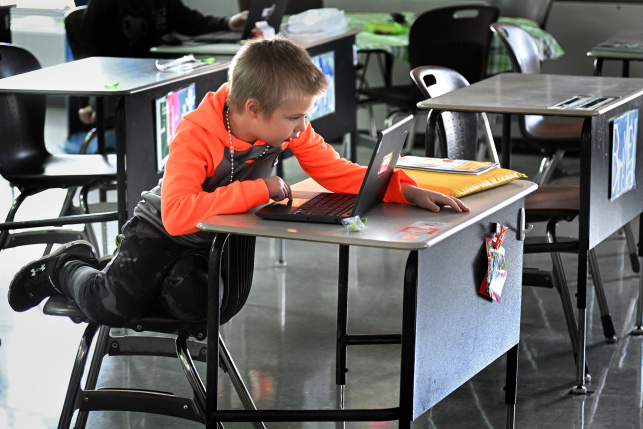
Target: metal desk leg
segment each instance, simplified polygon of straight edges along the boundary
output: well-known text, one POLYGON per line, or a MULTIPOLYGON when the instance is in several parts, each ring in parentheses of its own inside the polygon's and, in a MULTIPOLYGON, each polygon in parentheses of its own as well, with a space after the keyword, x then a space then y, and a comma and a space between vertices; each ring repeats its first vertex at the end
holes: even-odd
POLYGON ((626 78, 629 77, 630 73, 630 61, 628 60, 623 60, 622 63, 622 77, 626 78))
POLYGON ((219 364, 220 309, 219 304, 219 283, 223 250, 229 234, 216 234, 211 247, 209 256, 208 293, 207 347, 208 346, 207 360, 206 385, 206 429, 215 429, 219 427, 216 422, 211 421, 210 417, 212 413, 218 410, 218 390, 219 378, 218 374, 219 364))
POLYGON ((104 110, 104 97, 96 97, 96 126, 97 148, 97 154, 105 154, 105 133, 104 110))
POLYGON ((586 341, 587 285, 587 275, 589 251, 579 249, 578 271, 579 273, 577 290, 578 328, 579 330, 578 335, 579 345, 577 367, 576 384, 572 389, 572 393, 578 395, 584 395, 588 393, 585 384, 586 341))
POLYGON ((515 411, 517 392, 518 362, 518 358, 519 344, 517 344, 507 352, 506 384, 505 402, 507 406, 507 422, 506 429, 514 429, 515 425, 515 411))
POLYGON ((275 265, 278 267, 286 267, 287 265, 286 256, 285 243, 285 239, 277 239, 278 253, 278 257, 277 261, 275 265))
POLYGON ((602 76, 602 74, 603 58, 596 58, 594 62, 594 68, 593 72, 594 76, 602 76))
MULTIPOLYGON (((640 270, 639 277, 639 292, 637 304, 637 313, 636 320, 634 328, 631 333, 633 335, 643 335, 643 270, 640 270)), ((639 262, 643 267, 643 250, 641 246, 643 246, 643 213, 639 217, 639 233, 638 252, 639 262)))
POLYGON ((124 100, 122 97, 117 105, 116 118, 116 143, 117 165, 117 199, 118 221, 118 230, 120 231, 122 227, 127 221, 127 201, 126 192, 127 186, 125 166, 126 147, 126 134, 125 136, 126 121, 124 109, 124 100))
MULTIPOLYGON (((347 344, 343 341, 347 334, 347 324, 349 275, 349 251, 350 247, 347 245, 339 245, 339 252, 338 294, 337 315, 337 332, 336 355, 336 373, 337 395, 337 409, 344 409, 344 398, 346 381, 348 369, 347 366, 347 344)), ((345 429, 345 422, 336 422, 336 429, 345 429)))
POLYGON ((413 416, 413 396, 416 328, 417 297, 418 277, 418 251, 412 251, 409 255, 406 266, 404 280, 403 313, 401 367, 400 394, 400 408, 399 429, 411 429, 413 416))
POLYGON ((512 147, 511 142, 511 114, 503 114, 503 121, 502 144, 502 154, 501 167, 505 169, 511 169, 511 151, 512 147))

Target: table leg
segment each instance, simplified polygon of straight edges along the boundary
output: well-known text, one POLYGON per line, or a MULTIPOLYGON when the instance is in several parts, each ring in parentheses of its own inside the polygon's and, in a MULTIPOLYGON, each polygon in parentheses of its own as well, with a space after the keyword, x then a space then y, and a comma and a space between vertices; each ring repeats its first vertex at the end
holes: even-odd
POLYGON ((97 153, 101 154, 105 154, 105 135, 104 112, 104 97, 96 97, 96 123, 97 145, 97 153))
POLYGON ((214 429, 220 427, 217 423, 210 420, 211 414, 218 410, 218 390, 219 378, 218 374, 219 364, 219 340, 220 331, 219 282, 223 250, 229 234, 225 234, 217 233, 214 238, 210 251, 209 259, 208 288, 207 350, 206 389, 206 429, 214 429))
MULTIPOLYGON (((344 409, 344 397, 346 381, 348 369, 347 366, 347 344, 343 341, 347 334, 347 324, 349 275, 349 251, 350 247, 347 245, 339 245, 339 252, 338 294, 337 315, 337 331, 336 354, 336 373, 337 395, 337 409, 344 409)), ((345 429, 345 422, 336 422, 336 429, 345 429)))
POLYGON ((622 63, 622 77, 626 78, 629 77, 630 73, 630 61, 628 60, 623 60, 622 63))
POLYGON ((400 410, 399 429, 411 429, 413 416, 413 395, 414 373, 416 329, 417 296, 418 278, 418 251, 412 251, 409 255, 406 266, 404 280, 403 310, 402 343, 401 363, 400 400, 399 406, 400 410))
POLYGON ((593 72, 594 76, 602 76, 603 58, 596 58, 594 62, 594 68, 593 72))
MULTIPOLYGON (((639 273, 639 293, 637 303, 637 313, 636 320, 634 328, 631 333, 633 335, 643 335, 643 269, 641 269, 639 273)), ((643 213, 639 217, 639 231, 638 254, 640 264, 643 266, 643 213)))
POLYGON ((507 422, 506 429, 512 429, 515 427, 515 410, 517 394, 518 363, 518 358, 519 344, 515 344, 507 353, 506 384, 505 402, 507 406, 507 422))
POLYGON ((588 393, 585 383, 586 342, 587 283, 587 275, 589 251, 587 250, 579 249, 578 265, 577 307, 578 313, 578 350, 576 384, 572 389, 572 393, 578 395, 584 395, 588 393))
POLYGON ((501 167, 505 169, 511 169, 511 151, 512 147, 511 142, 511 114, 503 114, 503 121, 502 144, 502 154, 501 167))
POLYGON ((127 221, 127 198, 126 194, 127 186, 127 182, 125 169, 126 141, 126 135, 125 133, 126 123, 124 103, 124 98, 121 98, 118 103, 116 113, 116 143, 117 165, 117 200, 118 222, 118 230, 120 231, 122 227, 127 221))

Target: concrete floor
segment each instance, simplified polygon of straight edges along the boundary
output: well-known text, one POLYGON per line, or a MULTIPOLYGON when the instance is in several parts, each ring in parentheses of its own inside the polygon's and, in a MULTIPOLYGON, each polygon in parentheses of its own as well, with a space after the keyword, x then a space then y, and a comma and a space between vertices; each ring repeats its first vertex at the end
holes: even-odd
MULTIPOLYGON (((579 397, 567 394, 574 383, 575 364, 557 291, 524 287, 521 323, 517 428, 643 428, 643 337, 628 336, 634 321, 638 279, 630 266, 625 239, 617 233, 597 247, 600 268, 618 336, 616 344, 605 343, 593 290, 589 294, 588 362, 592 375, 593 396, 579 397)), ((337 246, 291 241, 286 243, 288 267, 276 268, 277 246, 273 239, 258 239, 253 289, 246 307, 222 329, 222 334, 259 409, 334 408, 336 397, 334 382, 337 246)), ((35 429, 56 427, 74 358, 83 327, 63 318, 44 316, 40 308, 23 313, 13 313, 3 297, 0 304, 0 428, 35 429)), ((403 268, 407 255, 403 252, 354 247, 351 251, 351 273, 349 307, 349 329, 351 333, 399 333, 401 326, 403 268)), ((506 419, 504 402, 505 358, 500 358, 417 420, 412 428, 504 428, 506 419)), ((349 366, 346 408, 377 408, 398 406, 399 345, 352 347, 349 351, 349 366)), ((104 387, 130 387, 169 391, 184 396, 192 395, 176 359, 143 357, 106 357, 98 385, 104 387)), ((202 425, 183 420, 139 413, 99 412, 90 414, 88 428, 196 428, 202 425)), ((16 270, 41 255, 44 245, 5 250, 0 255, 0 296, 4 296, 16 270)), ((223 409, 243 408, 226 375, 222 373, 218 399, 223 409)), ((52 209, 61 194, 43 194, 24 216, 43 217, 43 207, 52 209)), ((539 159, 536 155, 515 156, 514 168, 532 175, 539 159)), ((333 423, 267 423, 267 428, 334 428, 333 423)), ((562 255, 572 295, 576 285, 575 255, 562 255)), ((551 267, 549 255, 525 255, 525 267, 551 267)), ((398 427, 397 422, 349 423, 348 428, 380 429, 398 427)), ((288 159, 286 175, 291 183, 304 177, 295 160, 288 159)), ((0 207, 8 209, 12 192, 6 182, 0 182, 0 207)), ((578 160, 570 157, 564 161, 570 175, 565 182, 577 181, 578 160)), ((576 235, 576 221, 559 227, 560 234, 576 235)), ((362 148, 358 157, 362 163, 369 159, 368 149, 362 148)), ((251 424, 225 424, 226 428, 249 428, 251 424)), ((531 235, 544 234, 540 224, 531 235)), ((50 130, 49 137, 58 138, 56 129, 50 130)), ((471 329, 489 329, 492 336, 493 327, 475 327, 471 329)), ((117 228, 110 224, 110 238, 117 228)))

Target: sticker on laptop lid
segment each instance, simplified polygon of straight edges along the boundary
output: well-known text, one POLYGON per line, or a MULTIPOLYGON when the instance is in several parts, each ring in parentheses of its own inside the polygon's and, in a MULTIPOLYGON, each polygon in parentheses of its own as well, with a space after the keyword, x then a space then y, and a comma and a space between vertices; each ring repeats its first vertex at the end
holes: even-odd
POLYGON ((391 162, 394 152, 392 152, 384 156, 384 157, 378 171, 378 178, 385 174, 388 170, 390 166, 391 162))

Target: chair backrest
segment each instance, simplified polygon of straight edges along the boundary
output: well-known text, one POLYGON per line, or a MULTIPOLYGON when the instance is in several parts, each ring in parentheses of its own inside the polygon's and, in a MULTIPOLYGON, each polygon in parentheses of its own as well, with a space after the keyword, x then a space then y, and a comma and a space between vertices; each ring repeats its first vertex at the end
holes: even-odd
MULTIPOLYGON (((44 129, 46 106, 46 96, 39 94, 0 94, 0 147, 0 174, 40 174, 42 170, 42 163, 45 158, 50 155, 45 146, 44 137, 44 129)), ((26 49, 13 45, 0 43, 0 79, 40 69, 41 67, 37 59, 26 49)))
POLYGON ((88 57, 81 52, 81 32, 83 19, 87 6, 80 6, 71 10, 65 15, 64 20, 66 34, 70 49, 74 60, 79 60, 88 57))
POLYGON ((489 26, 498 19, 498 10, 495 6, 483 5, 458 5, 428 10, 416 16, 411 25, 409 36, 409 60, 411 69, 426 65, 432 65, 446 67, 457 71, 465 77, 469 82, 473 83, 485 78, 488 62, 489 48, 492 36, 489 26))
MULTIPOLYGON (((285 11, 285 15, 292 15, 300 13, 310 9, 316 9, 323 8, 324 4, 323 0, 289 0, 285 11)), ((238 0, 239 8, 241 11, 248 10, 251 2, 251 0, 238 0)))
POLYGON ((505 17, 526 18, 535 21, 540 27, 544 29, 552 6, 552 0, 488 0, 489 3, 499 8, 501 16, 505 17))
POLYGON ((520 73, 539 74, 541 69, 541 65, 537 46, 533 39, 522 27, 510 23, 496 22, 491 25, 491 30, 499 36, 508 52, 514 71, 520 73))
MULTIPOLYGON (((438 133, 441 149, 441 156, 445 158, 472 160, 476 158, 477 152, 478 113, 458 112, 452 112, 444 111, 440 116, 437 123, 438 127, 438 133)), ((444 67, 432 66, 417 67, 411 71, 412 79, 426 98, 434 98, 455 90, 469 85, 468 81, 458 72, 444 67)), ((427 131, 427 135, 433 135, 427 131)))

